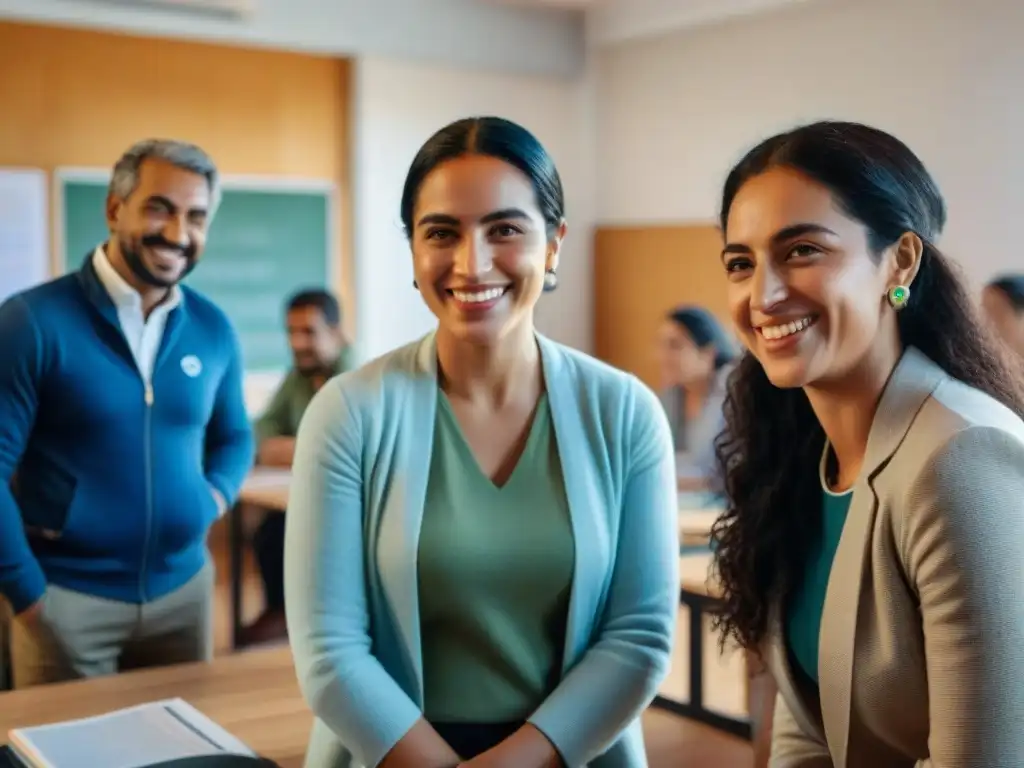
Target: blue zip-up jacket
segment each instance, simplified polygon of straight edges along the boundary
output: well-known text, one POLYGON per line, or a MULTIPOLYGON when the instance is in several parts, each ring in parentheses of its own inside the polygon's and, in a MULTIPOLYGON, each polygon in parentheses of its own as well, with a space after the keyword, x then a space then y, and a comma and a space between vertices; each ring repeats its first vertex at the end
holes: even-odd
POLYGON ((114 304, 96 274, 90 258, 81 270, 20 293, 0 305, 0 590, 18 613, 42 597, 48 583, 99 597, 134 603, 150 602, 182 586, 201 569, 206 559, 206 537, 219 512, 212 487, 232 504, 253 461, 254 443, 243 399, 241 355, 234 330, 224 313, 206 298, 183 286, 181 303, 169 313, 148 392, 122 331, 114 304))

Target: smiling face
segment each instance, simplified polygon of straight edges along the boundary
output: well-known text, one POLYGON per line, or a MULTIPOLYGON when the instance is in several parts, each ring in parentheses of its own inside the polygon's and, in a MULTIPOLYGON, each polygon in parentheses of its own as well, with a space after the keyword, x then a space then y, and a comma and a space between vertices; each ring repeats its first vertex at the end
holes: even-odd
POLYGON ((661 370, 662 386, 667 387, 679 386, 686 387, 709 380, 714 373, 716 352, 713 344, 706 345, 703 349, 697 346, 689 332, 679 323, 672 320, 665 320, 658 331, 657 340, 657 351, 661 370))
POLYGON ((784 388, 823 384, 855 376, 862 365, 898 354, 899 342, 894 313, 884 299, 890 286, 900 283, 908 286, 918 264, 920 240, 909 234, 879 256, 871 252, 868 229, 842 211, 827 188, 788 168, 774 168, 748 180, 737 193, 728 212, 725 247, 722 256, 729 280, 728 296, 733 323, 746 346, 761 363, 772 384, 784 388))
POLYGON ((470 154, 441 163, 425 177, 416 199, 411 237, 415 277, 426 303, 439 320, 440 332, 480 344, 494 343, 513 329, 532 322, 533 309, 542 291, 545 269, 556 269, 560 244, 565 232, 565 224, 550 238, 530 179, 515 167, 495 158, 470 154))
POLYGON ((208 181, 204 176, 176 166, 168 162, 150 158, 140 164, 136 188, 123 200, 111 195, 107 202, 108 227, 137 288, 167 288, 179 282, 194 268, 201 256, 206 240, 211 194, 208 181))
POLYGON ((331 371, 338 361, 344 345, 344 339, 340 328, 331 325, 327 320, 322 310, 315 306, 297 306, 287 312, 286 320, 289 346, 292 352, 295 367, 301 374, 309 376, 331 371))

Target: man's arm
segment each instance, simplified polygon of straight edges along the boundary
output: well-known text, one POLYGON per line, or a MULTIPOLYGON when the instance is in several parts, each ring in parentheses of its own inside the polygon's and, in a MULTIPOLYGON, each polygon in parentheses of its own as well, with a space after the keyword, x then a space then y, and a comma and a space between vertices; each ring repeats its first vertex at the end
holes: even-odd
POLYGON ((20 511, 12 494, 10 483, 26 447, 35 419, 38 403, 38 389, 43 367, 43 354, 40 334, 30 309, 22 297, 13 297, 0 306, 0 435, 0 593, 10 601, 14 613, 20 614, 37 602, 46 590, 45 577, 28 544, 20 511))
POLYGON ((295 375, 289 372, 281 382, 270 403, 255 425, 255 433, 257 444, 257 462, 261 465, 265 466, 290 468, 293 462, 295 445, 295 426, 290 423, 290 406, 295 384, 295 375))
POLYGON ((291 468, 294 459, 295 438, 284 436, 277 436, 258 442, 257 463, 262 466, 268 467, 291 468))
MULTIPOLYGON (((295 387, 299 380, 296 372, 291 371, 282 381, 265 411, 255 425, 258 465, 289 468, 293 465, 295 446, 295 435, 298 425, 293 423, 291 404, 295 394, 295 387)), ((350 370, 352 366, 352 356, 351 347, 347 346, 342 352, 339 359, 338 373, 350 370)))
POLYGON ((244 403, 243 372, 241 352, 236 336, 231 329, 228 348, 230 359, 227 369, 218 387, 212 414, 206 430, 205 459, 206 478, 219 502, 225 508, 233 504, 246 477, 253 464, 254 441, 244 403))

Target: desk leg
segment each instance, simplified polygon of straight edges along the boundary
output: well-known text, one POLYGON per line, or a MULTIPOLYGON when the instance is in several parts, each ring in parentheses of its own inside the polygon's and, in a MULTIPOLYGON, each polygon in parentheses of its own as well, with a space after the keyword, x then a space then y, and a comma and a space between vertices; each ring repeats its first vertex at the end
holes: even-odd
POLYGON ((699 602, 689 604, 688 616, 689 620, 689 683, 690 705, 697 710, 704 711, 703 700, 703 662, 704 658, 703 633, 703 606, 699 602))
POLYGON ((706 608, 713 602, 707 596, 680 590, 680 602, 689 608, 690 701, 682 702, 660 696, 656 697, 652 705, 747 740, 753 738, 750 720, 731 717, 705 708, 703 701, 703 664, 704 656, 703 633, 703 619, 706 608))
POLYGON ((244 548, 243 511, 240 503, 236 503, 229 512, 229 548, 231 604, 232 650, 238 650, 243 647, 242 638, 242 603, 244 548))

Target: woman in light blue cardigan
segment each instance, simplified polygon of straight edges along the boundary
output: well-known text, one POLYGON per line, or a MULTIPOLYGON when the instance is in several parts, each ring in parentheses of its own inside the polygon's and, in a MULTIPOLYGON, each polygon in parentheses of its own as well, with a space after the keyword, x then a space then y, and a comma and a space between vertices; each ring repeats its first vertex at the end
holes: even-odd
POLYGON ((639 718, 667 672, 678 598, 675 474, 671 432, 656 396, 633 377, 545 338, 534 329, 534 307, 542 292, 556 288, 559 251, 565 232, 561 182, 549 156, 529 131, 499 118, 473 118, 452 124, 428 140, 411 165, 400 209, 413 254, 415 286, 438 319, 437 332, 325 384, 309 407, 299 429, 286 531, 286 603, 290 638, 302 690, 316 717, 306 764, 309 768, 446 768, 459 765, 481 768, 642 768, 647 765, 639 718))

